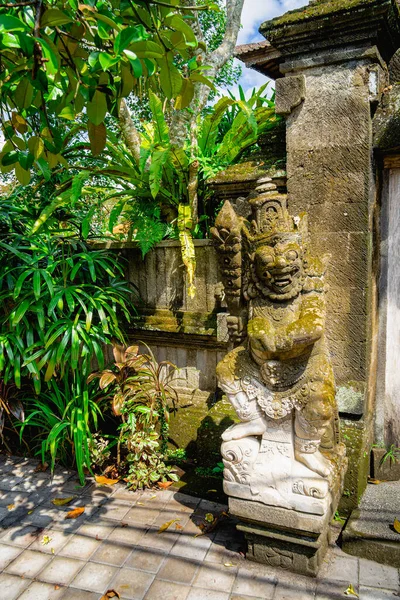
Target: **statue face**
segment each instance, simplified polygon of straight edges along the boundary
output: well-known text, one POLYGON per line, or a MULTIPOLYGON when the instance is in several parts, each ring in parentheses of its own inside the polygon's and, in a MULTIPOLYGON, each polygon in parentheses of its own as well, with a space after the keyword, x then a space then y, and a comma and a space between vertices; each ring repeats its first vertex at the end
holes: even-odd
POLYGON ((257 276, 261 282, 275 294, 280 295, 288 294, 295 289, 300 287, 301 280, 303 273, 303 258, 301 245, 294 241, 284 241, 272 246, 263 246, 256 251, 255 258, 255 267, 257 276))

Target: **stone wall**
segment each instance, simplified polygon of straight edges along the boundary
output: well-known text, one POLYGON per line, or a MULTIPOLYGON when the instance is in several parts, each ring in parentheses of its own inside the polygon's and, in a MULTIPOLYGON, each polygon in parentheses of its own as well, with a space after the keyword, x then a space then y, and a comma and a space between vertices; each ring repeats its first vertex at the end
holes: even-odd
MULTIPOLYGON (((304 102, 287 117, 288 156, 287 161, 289 203, 291 212, 308 211, 312 247, 318 253, 328 252, 332 256, 326 279, 329 285, 327 331, 337 385, 349 387, 363 391, 367 379, 368 363, 369 309, 371 302, 371 268, 372 228, 370 223, 369 202, 372 179, 370 140, 371 132, 368 75, 365 67, 354 68, 352 64, 342 64, 308 69, 306 75, 306 92, 304 102)), ((364 410, 353 399, 347 408, 348 412, 361 414, 364 410)))

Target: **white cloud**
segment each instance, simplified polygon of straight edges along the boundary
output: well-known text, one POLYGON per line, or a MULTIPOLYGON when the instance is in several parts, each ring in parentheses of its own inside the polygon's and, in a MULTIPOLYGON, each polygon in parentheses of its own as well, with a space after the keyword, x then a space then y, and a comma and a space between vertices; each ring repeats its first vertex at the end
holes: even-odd
MULTIPOLYGON (((242 15, 242 28, 239 34, 238 41, 238 45, 259 41, 264 39, 258 31, 261 24, 265 21, 307 4, 307 0, 245 0, 242 15)), ((246 69, 242 63, 243 73, 239 83, 246 92, 250 93, 253 87, 259 87, 269 79, 252 69, 246 69)), ((232 88, 234 94, 238 88, 232 88)))
POLYGON ((261 24, 265 21, 307 4, 307 0, 245 0, 242 15, 242 28, 239 34, 238 44, 244 44, 263 39, 258 30, 261 24))

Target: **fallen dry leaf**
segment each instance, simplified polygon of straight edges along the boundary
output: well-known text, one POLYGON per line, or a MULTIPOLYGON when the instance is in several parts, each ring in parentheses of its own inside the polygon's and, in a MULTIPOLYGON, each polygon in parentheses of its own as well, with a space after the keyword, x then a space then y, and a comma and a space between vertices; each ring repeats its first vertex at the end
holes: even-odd
POLYGON ((180 530, 184 529, 183 528, 183 526, 178 523, 175 524, 175 529, 180 530))
POLYGON ((235 565, 233 563, 227 562, 223 564, 225 565, 223 566, 228 567, 234 567, 235 565))
POLYGON ((45 463, 41 463, 35 468, 34 472, 45 472, 48 468, 49 464, 46 462, 45 463))
POLYGON ((115 485, 117 482, 118 484, 119 479, 111 479, 104 476, 100 476, 96 475, 95 478, 96 482, 100 485, 115 485))
POLYGON ((358 598, 359 596, 355 591, 353 586, 354 585, 350 584, 349 585, 345 592, 343 593, 346 595, 354 596, 358 598))
POLYGON ((51 501, 53 505, 57 506, 61 506, 69 504, 75 497, 76 496, 70 496, 72 497, 62 498, 56 498, 52 500, 51 501))
POLYGON ((116 598, 120 598, 120 594, 115 590, 111 590, 110 588, 100 599, 101 600, 108 600, 108 599, 116 597, 116 598))
POLYGON ((78 517, 85 511, 85 507, 78 507, 68 512, 65 518, 66 519, 74 519, 78 517))
POLYGON ((49 544, 52 539, 52 538, 47 535, 44 535, 42 539, 42 545, 46 545, 49 544))
POLYGON ((55 550, 52 546, 51 551, 52 552, 50 553, 55 554, 55 550))
POLYGON ((149 498, 151 500, 157 498, 157 495, 155 494, 153 495, 149 498))
POLYGON ((208 492, 206 493, 215 493, 218 491, 215 489, 211 489, 206 491, 208 492))
POLYGON ((15 508, 15 504, 9 504, 8 506, 7 504, 7 509, 10 511, 14 509, 15 508))
POLYGON ((30 510, 30 512, 29 510, 27 514, 29 515, 33 513, 33 510, 30 510))
POLYGON ((171 481, 167 481, 169 482, 158 482, 158 486, 162 489, 166 489, 172 485, 174 483, 171 481))
POLYGON ((378 479, 370 478, 370 476, 368 479, 368 483, 375 485, 377 485, 383 483, 383 481, 378 479))
POLYGON ((396 532, 400 534, 400 522, 396 517, 393 524, 393 526, 396 532))
POLYGON ((136 505, 141 506, 145 506, 145 503, 141 502, 137 502, 136 505))
POLYGON ((169 521, 168 521, 159 527, 158 533, 159 534, 165 531, 173 524, 181 520, 179 519, 173 519, 169 521))
POLYGON ((120 525, 123 529, 124 528, 128 527, 128 523, 123 522, 122 521, 120 525))
POLYGON ((59 590, 60 588, 60 586, 59 585, 55 585, 54 588, 55 590, 59 590))

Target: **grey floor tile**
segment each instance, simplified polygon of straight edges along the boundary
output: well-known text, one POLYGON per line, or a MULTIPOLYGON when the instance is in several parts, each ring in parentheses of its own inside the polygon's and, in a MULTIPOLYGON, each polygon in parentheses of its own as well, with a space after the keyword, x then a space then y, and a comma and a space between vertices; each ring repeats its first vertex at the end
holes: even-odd
POLYGON ((358 559, 348 555, 335 555, 331 556, 329 553, 325 561, 324 561, 318 574, 318 579, 322 580, 352 583, 354 586, 358 584, 358 559))
POLYGON ((155 580, 149 589, 149 590, 145 596, 145 600, 186 600, 191 588, 187 586, 171 582, 167 582, 159 580, 155 580))
POLYGON ((243 566, 238 569, 237 576, 232 589, 232 593, 253 596, 259 596, 268 599, 273 597, 277 581, 276 575, 268 574, 264 574, 265 570, 261 564, 258 569, 248 568, 243 566))
POLYGON ((226 567, 223 565, 207 563, 201 566, 197 574, 193 583, 194 587, 204 587, 205 581, 208 589, 226 592, 231 592, 237 573, 237 567, 226 567))
POLYGON ((200 563, 197 561, 189 560, 174 556, 170 556, 165 561, 158 572, 157 577, 158 579, 162 579, 188 585, 191 584, 199 568, 200 563))
POLYGON ((40 572, 51 559, 49 555, 43 553, 30 550, 25 550, 6 568, 6 572, 32 579, 40 572))
POLYGON ((368 587, 382 588, 397 591, 399 587, 399 572, 396 568, 386 565, 381 564, 365 559, 360 559, 360 569, 359 573, 360 579, 360 585, 368 587))
POLYGON ((107 565, 89 562, 85 565, 73 580, 71 586, 81 589, 101 593, 105 592, 109 587, 111 581, 117 572, 117 568, 107 565))
POLYGON ((91 558, 91 561, 96 562, 103 563, 120 567, 126 560, 131 553, 131 547, 114 541, 105 540, 101 544, 91 558))
POLYGON ((0 544, 0 571, 3 571, 7 566, 10 563, 24 550, 19 547, 15 547, 8 545, 0 544))
POLYGON ((359 600, 398 600, 398 595, 392 590, 387 590, 364 586, 360 586, 359 593, 359 600))
POLYGON ((53 555, 58 553, 65 545, 67 543, 71 536, 64 533, 64 532, 53 529, 43 529, 36 537, 33 543, 31 544, 30 549, 42 552, 53 555))
POLYGON ((21 524, 10 527, 1 534, 0 541, 2 543, 9 544, 14 546, 18 546, 24 548, 28 547, 37 539, 41 532, 39 528, 32 526, 21 524))
MULTIPOLYGON (((122 598, 126 598, 130 600, 142 600, 154 579, 154 574, 147 572, 124 568, 121 568, 118 572, 111 584, 111 588, 116 590, 120 594, 122 598)), ((164 600, 164 596, 160 596, 160 600, 164 600)))
POLYGON ((6 573, 2 573, 0 576, 0 583, 1 597, 5 600, 17 600, 20 596, 22 592, 26 589, 31 582, 31 580, 27 579, 22 579, 21 577, 6 573))
POLYGON ((75 559, 60 556, 56 556, 41 572, 37 577, 39 580, 57 585, 68 585, 82 568, 85 565, 84 561, 80 561, 75 559))
POLYGON ((133 568, 139 570, 147 571, 153 573, 157 573, 159 570, 161 565, 168 554, 162 550, 154 548, 144 548, 140 547, 133 550, 125 563, 125 567, 133 568))
POLYGON ((19 598, 19 600, 61 600, 61 598, 68 600, 68 594, 66 597, 65 592, 66 592, 65 588, 61 586, 57 586, 46 583, 40 582, 33 582, 25 591, 19 598))
POLYGON ((127 546, 132 549, 143 537, 147 531, 147 526, 138 524, 130 524, 125 527, 120 525, 114 528, 107 538, 111 542, 116 542, 127 546))
POLYGON ((62 600, 99 600, 100 596, 98 593, 75 589, 70 587, 67 587, 64 595, 62 600))
MULTIPOLYGON (((218 591, 199 588, 192 588, 189 593, 187 600, 227 600, 230 598, 230 594, 228 593, 218 591)), ((245 600, 251 600, 250 598, 245 600)))
POLYGON ((60 556, 65 556, 73 558, 77 558, 81 560, 88 560, 100 546, 102 542, 95 538, 77 534, 70 537, 68 542, 62 548, 59 553, 60 556))

